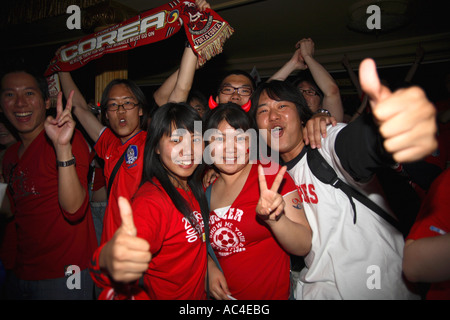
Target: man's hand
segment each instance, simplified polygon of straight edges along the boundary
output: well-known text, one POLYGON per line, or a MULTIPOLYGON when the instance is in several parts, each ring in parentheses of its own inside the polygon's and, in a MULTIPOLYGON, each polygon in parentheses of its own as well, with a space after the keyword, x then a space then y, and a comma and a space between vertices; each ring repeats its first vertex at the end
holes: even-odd
POLYGON ((385 140, 384 145, 385 149, 392 154, 395 161, 400 162, 411 162, 419 160, 432 153, 438 146, 436 135, 437 130, 435 106, 428 100, 424 91, 418 87, 412 87, 391 92, 387 87, 382 85, 378 76, 375 63, 372 59, 366 59, 361 63, 359 71, 361 86, 363 90, 368 96, 374 116, 379 125, 379 129, 380 133, 385 140))

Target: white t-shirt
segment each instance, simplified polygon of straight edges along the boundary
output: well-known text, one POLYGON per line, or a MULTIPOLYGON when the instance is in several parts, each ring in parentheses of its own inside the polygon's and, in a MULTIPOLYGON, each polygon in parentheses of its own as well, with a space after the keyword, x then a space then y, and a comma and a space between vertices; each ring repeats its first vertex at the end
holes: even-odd
MULTIPOLYGON (((408 290, 402 278, 402 260, 404 241, 402 234, 382 218, 355 199, 357 218, 354 225, 354 212, 347 196, 340 190, 319 181, 308 167, 306 153, 299 160, 288 163, 288 171, 293 178, 302 196, 305 212, 312 230, 312 249, 305 259, 306 266, 301 272, 295 296, 296 299, 416 299, 420 298, 408 290)), ((358 184, 345 172, 334 150, 335 141, 338 133, 345 125, 339 124, 335 127, 328 127, 327 136, 322 142, 320 152, 342 180, 354 186, 384 208, 389 209, 375 180, 365 184, 358 184)))

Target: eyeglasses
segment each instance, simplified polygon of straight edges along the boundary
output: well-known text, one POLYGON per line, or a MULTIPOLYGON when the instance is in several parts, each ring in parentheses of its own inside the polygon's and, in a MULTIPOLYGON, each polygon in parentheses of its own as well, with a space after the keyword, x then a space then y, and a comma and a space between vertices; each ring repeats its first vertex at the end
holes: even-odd
POLYGON ((302 94, 307 94, 305 95, 313 96, 318 95, 316 91, 315 90, 307 89, 299 89, 302 94))
POLYGON ((242 96, 250 96, 252 93, 252 89, 250 88, 244 87, 240 87, 226 86, 222 86, 219 91, 223 94, 227 95, 231 95, 235 92, 242 96))
POLYGON ((126 110, 131 110, 135 108, 135 107, 139 105, 139 103, 135 103, 128 101, 127 101, 122 104, 113 103, 107 104, 107 111, 118 111, 120 107, 123 107, 125 111, 126 110))

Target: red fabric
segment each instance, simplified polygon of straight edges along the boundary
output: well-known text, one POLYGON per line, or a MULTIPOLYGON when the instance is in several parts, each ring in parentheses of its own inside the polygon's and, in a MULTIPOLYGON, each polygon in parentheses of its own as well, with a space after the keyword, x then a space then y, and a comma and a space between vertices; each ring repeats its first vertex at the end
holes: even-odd
POLYGON ((216 13, 210 9, 200 12, 197 8, 193 0, 177 0, 145 12, 116 25, 74 41, 64 46, 51 61, 46 71, 45 76, 61 71, 71 71, 79 68, 91 61, 99 58, 106 54, 124 51, 163 40, 167 39, 179 31, 183 25, 192 48, 198 55, 200 64, 204 63, 212 57, 222 51, 222 46, 226 39, 232 35, 234 29, 216 13))
POLYGON ((6 270, 10 270, 14 268, 16 254, 17 250, 17 240, 15 219, 13 217, 12 220, 8 221, 5 226, 2 234, 0 240, 0 260, 6 270))
POLYGON ((187 193, 181 189, 176 189, 192 207, 194 213, 201 226, 201 234, 199 234, 175 207, 168 195, 162 188, 147 182, 137 192, 132 204, 133 214, 138 236, 145 239, 149 242, 153 258, 144 277, 144 282, 151 299, 166 300, 199 300, 206 299, 205 286, 205 281, 207 261, 206 245, 203 239, 203 222, 198 203, 191 192, 187 193))
MULTIPOLYGON (((134 284, 122 285, 113 284, 108 277, 99 267, 99 256, 102 246, 95 252, 91 265, 91 274, 96 284, 105 289, 99 298, 109 300, 135 299, 170 300, 202 300, 206 298, 205 287, 206 265, 207 265, 206 246, 202 236, 198 234, 175 207, 167 194, 157 182, 159 188, 147 181, 138 191, 133 199, 132 205, 134 222, 137 228, 137 236, 149 241, 152 259, 144 276, 145 292, 134 284)), ((201 217, 199 206, 192 193, 187 193, 181 189, 177 189, 188 202, 193 205, 193 209, 203 231, 203 221, 201 217)))
MULTIPOLYGON (((210 241, 222 268, 229 288, 233 297, 239 300, 283 300, 288 299, 290 286, 290 257, 279 245, 268 227, 256 217, 255 209, 259 198, 259 189, 257 165, 254 164, 242 190, 224 217, 220 218, 213 210, 210 214, 210 241)), ((292 178, 286 173, 284 182, 281 187, 280 194, 285 195, 291 192, 298 192, 292 178)), ((270 188, 276 175, 266 175, 267 186, 270 188)))
POLYGON ((123 145, 121 141, 109 128, 106 128, 99 138, 94 147, 99 157, 104 159, 104 175, 106 179, 106 186, 108 185, 110 176, 118 160, 126 149, 131 146, 136 150, 136 159, 123 162, 121 167, 115 176, 107 206, 105 212, 103 223, 103 229, 101 243, 108 241, 114 234, 117 229, 121 224, 120 214, 117 202, 119 196, 122 196, 130 200, 138 188, 140 183, 140 179, 142 175, 144 148, 147 132, 141 131, 131 138, 123 145))
MULTIPOLYGON (((433 183, 426 197, 423 201, 423 203, 417 218, 416 222, 411 229, 407 239, 417 240, 422 238, 440 236, 439 229, 446 233, 450 232, 450 197, 450 169, 446 169, 433 183)), ((438 283, 432 283, 427 295, 427 299, 443 299, 447 300, 450 299, 450 281, 438 283)))
POLYGON ((89 166, 89 149, 81 133, 75 130, 72 146, 72 151, 76 159, 76 168, 80 181, 86 190, 85 201, 77 212, 70 214, 61 209, 58 199, 58 170, 56 164, 56 156, 52 143, 47 139, 44 129, 26 150, 19 160, 18 152, 21 142, 16 143, 7 150, 3 162, 3 174, 12 185, 13 193, 8 188, 8 192, 12 201, 11 206, 14 213, 17 226, 17 256, 14 271, 21 280, 36 280, 65 277, 65 266, 76 265, 82 270, 86 268, 96 247, 95 231, 89 205, 87 186, 87 178, 89 166))

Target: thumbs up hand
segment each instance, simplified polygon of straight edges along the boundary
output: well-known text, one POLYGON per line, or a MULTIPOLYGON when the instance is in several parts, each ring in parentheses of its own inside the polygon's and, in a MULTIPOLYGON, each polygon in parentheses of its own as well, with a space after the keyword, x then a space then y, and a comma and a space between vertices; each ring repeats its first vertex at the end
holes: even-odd
POLYGON ((400 162, 410 162, 419 160, 432 153, 438 147, 436 136, 437 129, 436 120, 436 112, 432 103, 428 100, 424 91, 418 87, 413 87, 402 89, 392 92, 386 87, 381 84, 377 72, 375 62, 370 59, 366 59, 360 64, 359 75, 362 90, 368 95, 374 117, 378 123, 380 133, 384 139, 384 148, 391 153, 395 161, 400 162))
POLYGON ((128 283, 139 279, 148 268, 148 265, 151 260, 152 256, 150 252, 150 245, 146 240, 137 237, 137 231, 134 223, 131 206, 126 198, 119 197, 118 201, 122 223, 115 233, 112 239, 105 245, 100 254, 100 266, 104 267, 108 270, 109 274, 115 281, 128 283))

